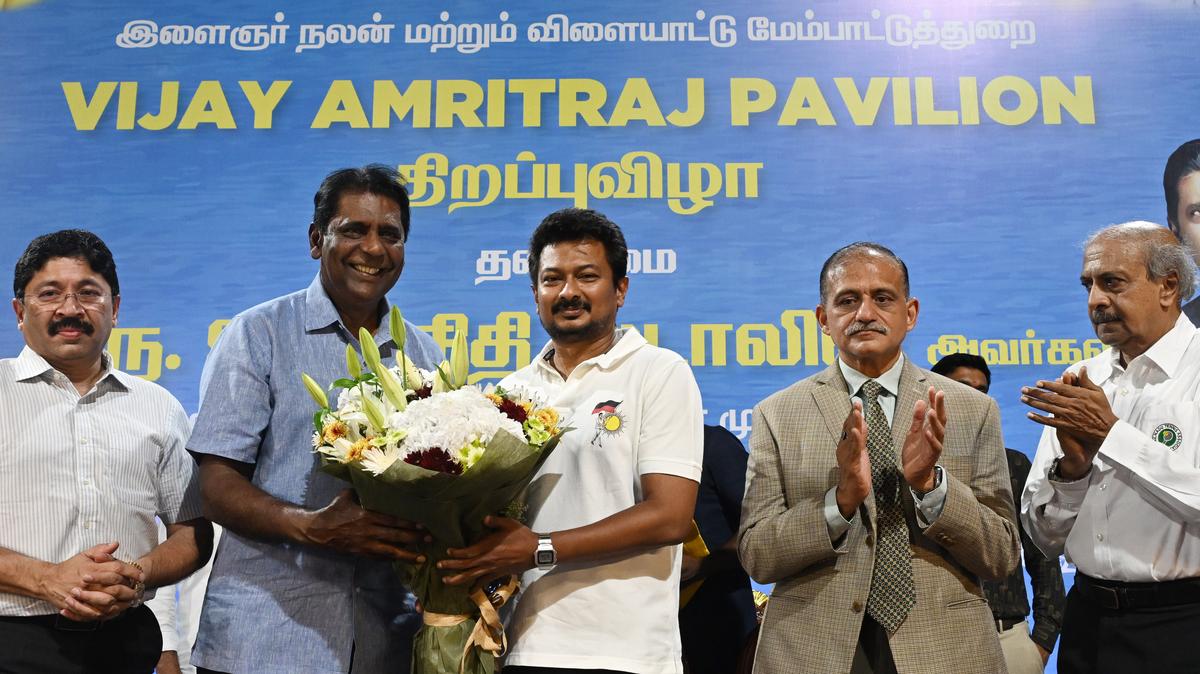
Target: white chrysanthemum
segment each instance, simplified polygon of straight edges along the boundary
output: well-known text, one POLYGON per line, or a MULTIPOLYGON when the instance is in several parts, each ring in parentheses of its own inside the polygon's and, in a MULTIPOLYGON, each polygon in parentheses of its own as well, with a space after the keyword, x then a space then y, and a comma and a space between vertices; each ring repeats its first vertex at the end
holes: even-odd
MULTIPOLYGON (((400 414, 403 427, 409 431, 403 446, 406 453, 437 447, 446 451, 456 458, 468 459, 473 464, 483 453, 470 450, 472 444, 477 449, 488 444, 497 432, 507 432, 518 438, 524 437, 521 425, 504 415, 477 387, 469 386, 458 390, 444 393, 410 403, 406 411, 400 414)), ((464 461, 464 468, 470 467, 464 461)))
POLYGON ((371 447, 365 450, 362 455, 361 462, 362 467, 366 470, 377 476, 383 473, 396 461, 401 457, 401 451, 399 445, 394 444, 390 444, 383 447, 371 447))

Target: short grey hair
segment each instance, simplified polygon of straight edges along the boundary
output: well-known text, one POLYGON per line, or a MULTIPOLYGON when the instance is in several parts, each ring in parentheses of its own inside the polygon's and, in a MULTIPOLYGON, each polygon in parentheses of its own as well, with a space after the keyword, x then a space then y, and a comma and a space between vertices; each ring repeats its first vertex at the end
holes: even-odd
POLYGON ((1180 305, 1192 297, 1196 290, 1197 281, 1193 253, 1188 245, 1175 239, 1167 240, 1160 233, 1170 231, 1160 225, 1144 221, 1133 221, 1109 226, 1092 233, 1084 242, 1083 247, 1085 251, 1100 241, 1115 240, 1127 245, 1129 253, 1139 253, 1145 258, 1148 278, 1153 282, 1174 274, 1178 280, 1178 294, 1177 301, 1180 305))

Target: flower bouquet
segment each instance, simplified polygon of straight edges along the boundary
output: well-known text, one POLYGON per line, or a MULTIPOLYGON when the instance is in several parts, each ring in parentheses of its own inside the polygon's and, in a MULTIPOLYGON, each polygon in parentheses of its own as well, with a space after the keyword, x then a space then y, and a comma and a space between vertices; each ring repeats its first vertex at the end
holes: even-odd
POLYGON ((423 563, 397 563, 398 570, 423 607, 424 625, 413 640, 413 674, 492 673, 506 643, 497 610, 516 590, 516 578, 497 579, 484 587, 469 588, 446 586, 435 568, 448 549, 466 547, 484 535, 483 519, 511 507, 567 429, 559 427, 559 414, 537 393, 467 386, 467 347, 464 335, 457 334, 449 358, 432 372, 415 367, 404 354, 405 328, 398 309, 393 307, 388 326, 398 349, 395 365, 385 366, 370 332, 359 332, 365 370, 351 344, 346 353, 348 376, 331 383, 341 391, 331 407, 325 389, 304 373, 304 383, 319 407, 314 416, 314 448, 321 455, 322 470, 353 484, 362 507, 421 523, 434 540, 419 546, 423 563))

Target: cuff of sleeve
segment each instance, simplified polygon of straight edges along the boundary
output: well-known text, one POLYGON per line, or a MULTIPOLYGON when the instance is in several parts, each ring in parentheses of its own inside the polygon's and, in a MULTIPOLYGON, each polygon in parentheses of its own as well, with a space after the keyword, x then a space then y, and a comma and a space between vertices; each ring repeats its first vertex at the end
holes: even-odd
POLYGON ((1058 635, 1058 630, 1053 628, 1047 627, 1042 623, 1036 623, 1032 631, 1031 640, 1039 646, 1048 651, 1053 651, 1058 635))
POLYGON ((943 510, 948 491, 947 483, 944 478, 942 466, 938 465, 934 468, 936 473, 934 489, 922 496, 910 487, 910 491, 915 502, 918 525, 923 529, 933 524, 940 516, 943 510))
POLYGON ((1142 461, 1146 435, 1128 422, 1118 419, 1099 448, 1097 453, 1114 462, 1132 470, 1142 461))
POLYGON ((857 511, 850 520, 846 520, 842 515, 836 501, 836 485, 826 493, 824 505, 824 514, 831 543, 836 551, 844 551, 846 547, 846 534, 858 517, 857 511))
MULTIPOLYGON (((1090 482, 1091 470, 1081 478, 1071 481, 1062 481, 1053 477, 1057 462, 1050 467, 1046 482, 1053 489, 1054 499, 1060 507, 1066 507, 1078 509, 1087 494, 1090 482)), ((1096 469, 1093 465, 1092 470, 1096 469)))
POLYGON ((678 461, 667 459, 648 459, 638 462, 637 469, 639 475, 654 474, 664 474, 688 479, 697 482, 701 481, 702 468, 698 464, 687 461, 678 461))

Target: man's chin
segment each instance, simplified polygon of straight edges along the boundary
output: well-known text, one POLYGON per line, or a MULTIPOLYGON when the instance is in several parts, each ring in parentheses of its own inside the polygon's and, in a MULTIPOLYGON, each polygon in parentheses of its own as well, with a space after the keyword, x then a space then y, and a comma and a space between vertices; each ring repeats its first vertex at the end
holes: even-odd
POLYGON ((1107 346, 1114 346, 1118 345, 1124 341, 1123 336, 1125 332, 1122 328, 1121 324, 1114 322, 1105 322, 1107 323, 1094 324, 1094 331, 1099 341, 1107 346))
POLYGON ((572 342, 589 341, 598 337, 606 331, 603 322, 591 321, 584 323, 569 322, 564 324, 552 319, 549 323, 544 322, 543 327, 552 340, 559 343, 568 343, 572 342))

